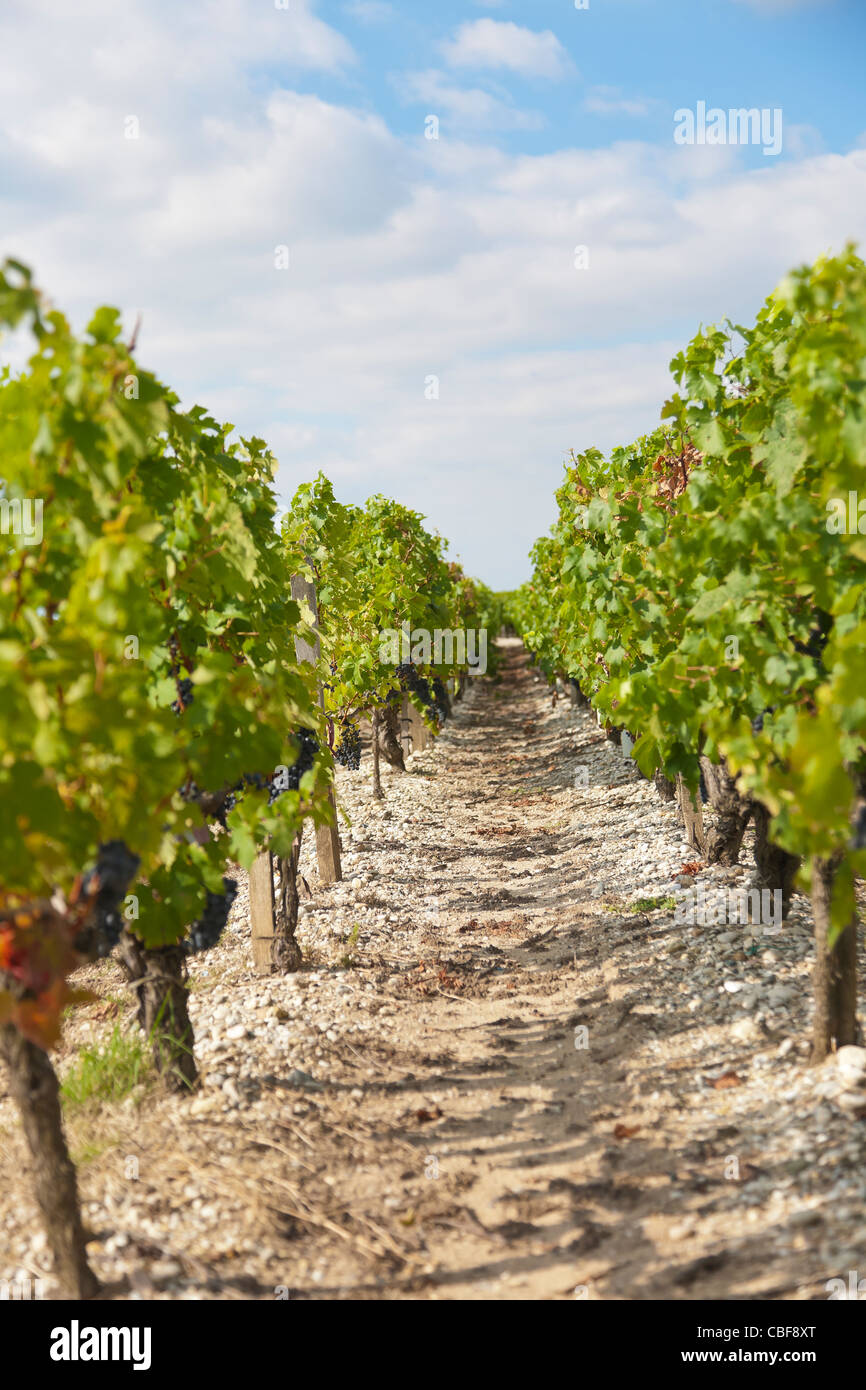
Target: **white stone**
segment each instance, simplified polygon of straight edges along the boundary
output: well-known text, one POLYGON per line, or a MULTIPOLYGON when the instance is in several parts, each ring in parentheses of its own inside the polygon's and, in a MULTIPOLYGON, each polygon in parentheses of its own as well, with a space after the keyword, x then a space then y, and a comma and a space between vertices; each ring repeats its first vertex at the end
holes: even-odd
POLYGON ((836 1056, 836 1064, 841 1075, 847 1080, 856 1084, 866 1080, 866 1048, 852 1045, 846 1045, 838 1049, 836 1056))

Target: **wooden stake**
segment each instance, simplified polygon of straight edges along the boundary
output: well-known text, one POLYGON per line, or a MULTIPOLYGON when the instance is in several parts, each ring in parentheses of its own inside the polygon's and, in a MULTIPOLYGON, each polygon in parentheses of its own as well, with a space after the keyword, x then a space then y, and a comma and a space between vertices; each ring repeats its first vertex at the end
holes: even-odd
POLYGON ((414 705, 409 701, 410 727, 410 733, 413 751, 424 751, 429 741, 429 731, 422 716, 414 705))
MULTIPOLYGON (((297 915, 297 855, 294 851, 284 870, 292 877, 294 920, 289 925, 287 937, 285 920, 282 931, 278 933, 274 884, 274 857, 270 851, 264 851, 256 857, 249 874, 250 914, 254 972, 260 975, 268 975, 279 969, 297 969, 299 956, 294 938, 294 925, 297 915)), ((335 798, 331 787, 329 794, 334 824, 317 827, 317 855, 320 878, 325 884, 341 880, 340 845, 337 824, 335 798)), ((292 598, 299 602, 306 602, 312 611, 315 625, 318 615, 314 584, 301 576, 293 576, 291 583, 292 598)), ((300 638, 295 638, 295 651, 298 662, 317 663, 319 658, 318 635, 314 644, 300 638)), ((287 886, 284 882, 281 892, 283 915, 287 910, 287 886)), ((320 708, 324 708, 324 696, 320 686, 318 693, 320 708)), ((296 843, 299 852, 300 835, 296 843)))
POLYGON ((273 944, 275 936, 275 901, 273 879, 273 859, 270 851, 264 851, 257 856, 249 872, 249 892, 252 946, 253 950, 253 967, 256 974, 265 975, 272 973, 274 968, 273 953, 273 944))

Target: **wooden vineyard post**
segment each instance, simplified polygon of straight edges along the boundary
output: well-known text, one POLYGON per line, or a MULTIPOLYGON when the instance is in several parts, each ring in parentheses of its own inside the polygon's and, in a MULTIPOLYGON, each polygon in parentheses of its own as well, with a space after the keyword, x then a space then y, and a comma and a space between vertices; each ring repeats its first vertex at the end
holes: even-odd
POLYGON ((677 800, 686 838, 691 847, 695 849, 703 856, 706 851, 706 841, 700 799, 693 799, 689 790, 679 773, 677 779, 677 800))
POLYGON ((275 902, 273 878, 273 854, 268 850, 259 854, 254 861, 249 873, 249 898, 254 972, 260 975, 270 974, 273 969, 273 943, 275 936, 275 902))
POLYGON ((401 742, 405 758, 413 751, 422 751, 428 746, 431 737, 430 732, 422 716, 407 695, 404 694, 401 712, 401 742))
MULTIPOLYGON (((342 880, 340 846, 334 793, 332 787, 329 792, 329 800, 333 815, 333 824, 317 826, 316 832, 317 856, 320 880, 327 884, 342 880)), ((313 614, 313 625, 317 627, 318 611, 314 582, 296 574, 291 581, 292 598, 298 602, 306 602, 313 614)), ((318 633, 314 645, 296 637, 295 642, 296 659, 301 663, 305 662, 318 663, 320 653, 318 633)), ((318 694, 320 706, 324 710, 324 694, 320 686, 318 694)))
POLYGON ((426 747, 429 740, 429 732, 423 718, 415 706, 409 701, 410 733, 413 751, 421 751, 426 747))
MULTIPOLYGON (((274 951, 274 943, 277 936, 276 904, 274 886, 274 857, 270 851, 264 851, 255 859, 249 874, 250 913, 254 971, 258 974, 270 974, 277 966, 274 951)), ((323 883, 331 883, 342 879, 339 841, 334 794, 332 788, 329 797, 334 815, 334 824, 317 827, 317 855, 320 878, 323 883)), ((312 610, 315 623, 318 615, 314 585, 300 576, 293 576, 291 583, 292 597, 297 601, 305 601, 312 610)), ((317 662, 319 657, 318 638, 315 645, 295 638, 296 659, 300 662, 317 662)), ((319 689, 319 706, 324 708, 324 695, 319 689)))

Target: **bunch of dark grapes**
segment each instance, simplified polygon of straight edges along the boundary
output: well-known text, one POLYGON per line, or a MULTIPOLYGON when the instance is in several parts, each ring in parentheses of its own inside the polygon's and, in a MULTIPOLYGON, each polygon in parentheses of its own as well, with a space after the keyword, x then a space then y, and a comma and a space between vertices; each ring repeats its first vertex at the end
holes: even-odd
POLYGON ((193 700, 192 690, 193 690, 192 682, 188 678, 178 679, 174 671, 171 673, 175 676, 178 699, 171 703, 171 708, 174 713, 179 715, 184 710, 192 704, 193 700))
POLYGON ((701 769, 699 781, 699 786, 701 802, 705 805, 708 801, 708 793, 703 772, 701 769))
POLYGON ((351 720, 346 720, 341 724, 340 741, 334 752, 334 761, 350 770, 358 770, 360 766, 361 754, 361 742, 360 731, 356 723, 351 720))
POLYGON ((421 675, 416 666, 412 662, 399 665, 396 669, 401 688, 416 696, 422 705, 428 708, 433 707, 433 700, 428 680, 421 675))
POLYGON ((252 774, 245 774, 229 791, 223 800, 221 810, 221 823, 225 826, 225 817, 237 804, 239 798, 245 789, 250 788, 257 790, 262 790, 269 786, 268 779, 257 773, 252 774))
POLYGON ((434 677, 432 683, 420 674, 413 663, 404 663, 395 669, 402 689, 415 696, 437 725, 441 725, 447 716, 447 692, 443 683, 438 677, 434 677))
POLYGON ((241 783, 229 790, 221 789, 216 792, 207 792, 198 787, 193 779, 189 778, 180 789, 180 795, 185 802, 198 804, 206 819, 219 824, 225 829, 227 812, 232 808, 236 800, 232 793, 240 788, 241 783))
POLYGON ((302 776, 313 767, 319 744, 315 735, 310 729, 302 728, 292 736, 298 750, 298 757, 293 766, 287 768, 286 772, 276 777, 256 773, 246 774, 231 788, 223 799, 219 818, 224 827, 226 816, 237 804, 239 798, 246 789, 268 790, 268 804, 272 805, 286 790, 297 790, 302 776))
POLYGON ((819 609, 816 614, 817 626, 811 628, 806 643, 798 639, 793 639, 793 645, 796 651, 801 655, 809 656, 815 663, 819 671, 824 671, 823 654, 827 644, 834 619, 828 614, 819 609))
POLYGON ((202 916, 190 927, 189 934, 184 943, 187 954, 194 954, 213 948, 217 943, 226 925, 232 905, 237 895, 237 882, 224 876, 223 881, 223 893, 214 893, 207 889, 205 906, 202 916))
POLYGON ((395 669, 395 673, 398 679, 401 690, 417 694, 421 678, 416 666, 411 662, 398 665, 395 669))
POLYGON ((751 727, 753 734, 757 735, 763 732, 765 716, 772 715, 776 712, 776 707, 769 707, 760 714, 751 720, 751 727))
POLYGON ((85 953, 102 957, 108 955, 118 943, 124 923, 120 909, 128 887, 138 870, 141 858, 133 853, 120 839, 103 843, 99 848, 96 864, 83 878, 81 888, 82 897, 92 900, 93 906, 83 929, 76 942, 77 948, 85 953))
POLYGON ((444 682, 438 677, 434 677, 432 686, 433 702, 432 709, 437 723, 441 725, 446 720, 448 713, 448 695, 444 682))
POLYGON ((177 698, 171 705, 172 710, 177 716, 193 703, 193 688, 191 680, 180 676, 179 645, 176 637, 172 636, 168 644, 170 658, 169 673, 175 681, 177 693, 177 698))
POLYGON ((854 833, 851 845, 851 849, 858 850, 866 849, 866 805, 861 805, 854 826, 854 833))
POLYGON ((275 795, 281 794, 282 790, 297 790, 303 775, 312 769, 320 747, 318 740, 312 730, 302 727, 293 737, 299 749, 297 760, 287 771, 288 788, 279 788, 275 795))

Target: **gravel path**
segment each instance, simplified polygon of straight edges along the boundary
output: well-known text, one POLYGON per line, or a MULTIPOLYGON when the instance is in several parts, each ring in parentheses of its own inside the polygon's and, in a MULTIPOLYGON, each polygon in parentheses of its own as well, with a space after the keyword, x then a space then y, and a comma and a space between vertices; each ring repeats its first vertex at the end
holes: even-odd
MULTIPOLYGON (((192 1006, 203 1085, 186 1101, 141 1086, 123 1101, 69 1116, 95 1270, 114 1298, 630 1299, 827 1298, 827 1281, 866 1266, 866 1050, 849 1049, 820 1069, 806 1068, 811 930, 808 902, 797 897, 791 922, 773 937, 738 927, 676 924, 672 903, 695 884, 748 886, 752 863, 747 841, 740 870, 706 870, 683 840, 677 819, 585 713, 553 699, 511 641, 501 681, 475 680, 436 744, 411 758, 407 776, 384 771, 385 803, 370 796, 369 769, 339 775, 346 882, 323 888, 306 846, 301 865, 313 894, 303 908, 299 936, 308 965, 294 976, 257 979, 251 972, 245 879, 221 946, 194 964, 192 1006)), ((52 1279, 25 1176, 28 1159, 0 1080, 0 1280, 52 1279)), ((75 1045, 130 1019, 119 970, 109 962, 89 973, 106 1002, 80 1010, 70 1023, 59 1069, 70 1066, 75 1045)))

